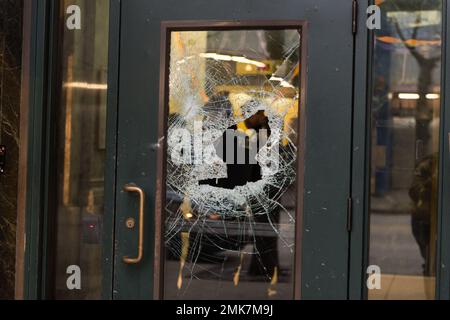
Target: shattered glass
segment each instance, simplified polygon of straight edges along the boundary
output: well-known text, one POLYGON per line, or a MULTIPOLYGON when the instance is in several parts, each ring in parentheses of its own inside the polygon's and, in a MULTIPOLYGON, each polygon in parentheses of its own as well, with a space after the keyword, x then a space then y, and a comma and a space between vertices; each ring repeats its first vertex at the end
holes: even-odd
POLYGON ((296 29, 276 29, 272 30, 186 31, 171 33, 167 146, 167 164, 165 222, 165 253, 164 298, 195 299, 288 299, 293 297, 293 284, 296 199, 296 182, 300 74, 300 31, 296 29))

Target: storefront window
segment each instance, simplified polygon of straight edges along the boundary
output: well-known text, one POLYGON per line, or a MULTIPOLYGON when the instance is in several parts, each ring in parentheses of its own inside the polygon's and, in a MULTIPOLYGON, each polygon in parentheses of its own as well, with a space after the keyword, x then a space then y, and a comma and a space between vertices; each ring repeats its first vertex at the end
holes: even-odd
POLYGON ((54 273, 54 299, 101 299, 102 259, 102 227, 104 200, 104 176, 106 109, 109 8, 109 0, 71 0, 60 2, 61 18, 59 26, 63 31, 60 36, 61 50, 58 67, 61 80, 58 95, 59 99, 56 103, 57 121, 56 174, 56 239, 54 273), (67 23, 70 14, 78 14, 80 19, 71 21, 72 25, 67 23), (76 278, 68 282, 68 276, 79 274, 80 284, 76 278))
POLYGON ((441 86, 442 0, 414 1, 387 0, 380 4, 383 13, 382 28, 375 32, 373 66, 371 113, 371 181, 369 264, 380 267, 382 275, 381 290, 369 290, 368 295, 370 299, 434 299, 435 293, 437 242, 439 132, 441 110, 440 106, 441 86))

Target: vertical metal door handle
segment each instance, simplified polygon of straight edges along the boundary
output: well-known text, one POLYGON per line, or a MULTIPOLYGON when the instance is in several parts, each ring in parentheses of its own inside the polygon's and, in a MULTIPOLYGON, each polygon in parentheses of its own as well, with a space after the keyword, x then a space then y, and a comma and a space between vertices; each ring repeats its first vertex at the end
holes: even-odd
POLYGON ((144 191, 140 188, 133 184, 128 184, 123 187, 124 191, 132 193, 137 193, 139 196, 139 229, 138 250, 138 254, 136 258, 123 257, 123 262, 129 264, 135 264, 139 263, 142 259, 143 255, 143 250, 144 228, 144 203, 145 195, 144 191))

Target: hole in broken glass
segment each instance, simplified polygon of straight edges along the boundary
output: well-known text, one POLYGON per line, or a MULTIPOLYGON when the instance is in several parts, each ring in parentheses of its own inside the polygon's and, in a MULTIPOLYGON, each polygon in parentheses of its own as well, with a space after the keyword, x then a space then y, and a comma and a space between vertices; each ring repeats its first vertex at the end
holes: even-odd
POLYGON ((282 134, 285 114, 271 108, 269 103, 273 103, 274 97, 265 98, 256 102, 251 96, 244 94, 222 94, 213 98, 203 109, 203 120, 193 120, 192 131, 184 121, 181 128, 177 116, 169 127, 169 135, 168 153, 175 167, 183 167, 184 181, 180 186, 180 170, 169 171, 168 184, 177 189, 197 207, 196 215, 206 215, 215 214, 223 217, 232 216, 237 217, 252 214, 267 214, 273 206, 277 204, 271 193, 280 194, 295 180, 295 174, 292 165, 296 157, 294 150, 287 158, 282 155, 288 153, 279 145, 284 138, 282 134), (236 100, 243 116, 237 117, 233 114, 230 99, 236 100), (247 131, 238 130, 238 124, 246 124, 247 131), (247 149, 246 145, 254 134, 256 135, 247 149), (222 131, 217 119, 221 120, 222 131), (220 104, 219 112, 216 104, 220 104), (281 186, 278 181, 284 181, 281 186), (220 149, 225 150, 221 155, 220 149), (176 183, 171 179, 175 177, 176 183), (277 189, 275 193, 272 189, 277 189))
MULTIPOLYGON (((223 135, 214 142, 214 147, 217 154, 227 166, 227 177, 199 181, 200 185, 207 185, 227 189, 233 189, 238 186, 243 186, 250 182, 255 182, 262 179, 261 167, 256 160, 258 152, 265 146, 270 148, 270 144, 266 142, 270 135, 270 130, 267 117, 262 110, 258 110, 254 115, 242 122, 227 128, 223 135), (245 131, 238 128, 243 127, 247 128, 245 131)), ((270 168, 271 162, 265 165, 270 168)))
POLYGON ((273 296, 276 282, 291 282, 292 264, 290 256, 294 249, 296 157, 297 122, 298 116, 299 34, 296 30, 258 31, 184 32, 171 33, 171 49, 167 163, 167 193, 165 233, 167 259, 177 259, 178 266, 166 262, 166 284, 175 281, 178 293, 184 296, 193 280, 204 279, 229 280, 235 287, 242 281, 269 282, 267 296, 273 296), (240 47, 231 45, 237 39, 240 47), (190 281, 184 282, 186 276, 190 281))

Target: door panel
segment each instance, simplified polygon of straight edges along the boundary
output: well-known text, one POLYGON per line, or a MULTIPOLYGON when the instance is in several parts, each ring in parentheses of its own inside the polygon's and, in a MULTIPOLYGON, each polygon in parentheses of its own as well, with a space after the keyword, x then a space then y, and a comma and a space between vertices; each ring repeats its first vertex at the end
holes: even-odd
POLYGON ((381 6, 386 27, 375 33, 372 80, 371 115, 371 151, 368 253, 368 265, 379 267, 381 274, 381 288, 366 291, 369 299, 410 299, 431 300, 436 298, 436 273, 438 269, 439 217, 440 190, 439 183, 442 140, 441 130, 442 116, 441 100, 442 38, 442 1, 429 2, 426 6, 410 3, 402 4, 398 1, 390 1, 381 6), (417 35, 421 39, 415 47, 408 45, 417 35), (419 16, 422 20, 412 27, 409 23, 419 16), (389 37, 400 41, 386 41, 389 37))
MULTIPOLYGON (((215 295, 206 298, 248 298, 263 294, 267 298, 347 298, 348 236, 346 228, 350 173, 350 152, 353 39, 351 31, 351 1, 265 1, 192 1, 188 3, 174 0, 165 2, 129 0, 121 2, 120 68, 118 106, 118 139, 114 299, 163 297, 170 298, 204 298, 201 291, 209 285, 216 286, 215 295), (294 220, 280 214, 280 224, 271 225, 269 217, 274 213, 264 215, 261 223, 250 219, 248 210, 231 206, 226 211, 224 203, 236 195, 236 182, 230 182, 235 192, 221 192, 220 205, 205 211, 191 209, 202 205, 203 210, 211 204, 203 189, 224 188, 221 181, 207 181, 218 176, 207 176, 200 185, 200 198, 185 197, 187 190, 164 194, 166 184, 163 175, 172 167, 166 166, 165 149, 169 147, 171 135, 166 136, 164 124, 173 105, 170 98, 196 96, 191 94, 175 95, 169 84, 177 83, 175 78, 186 76, 186 72, 166 72, 174 61, 181 61, 193 55, 175 53, 162 45, 169 36, 180 44, 203 46, 194 56, 198 57, 203 49, 225 50, 214 56, 203 56, 197 63, 198 69, 184 84, 200 83, 209 89, 211 77, 201 73, 233 69, 232 88, 226 87, 226 80, 223 76, 203 99, 214 106, 214 101, 220 101, 218 111, 224 112, 224 97, 211 94, 227 88, 227 100, 242 102, 246 99, 236 99, 236 94, 248 93, 254 80, 260 94, 247 101, 255 114, 265 106, 263 115, 270 119, 269 124, 281 116, 270 115, 273 108, 260 93, 264 84, 274 85, 267 92, 290 98, 288 93, 279 93, 281 88, 300 88, 298 80, 280 71, 285 83, 276 80, 276 72, 255 71, 264 59, 251 59, 246 50, 260 58, 268 58, 282 69, 288 44, 276 39, 282 34, 284 39, 295 36, 292 20, 308 22, 308 28, 303 28, 298 40, 289 40, 293 48, 307 37, 308 51, 302 42, 296 52, 304 54, 299 70, 304 72, 305 80, 298 92, 301 106, 296 111, 300 118, 297 143, 285 144, 292 147, 297 146, 297 171, 289 176, 298 191, 296 201, 298 216, 294 220), (138 264, 123 263, 123 256, 134 257, 138 253, 139 221, 139 198, 123 190, 123 186, 132 183, 145 192, 143 258, 138 264), (262 263, 266 268, 257 282, 247 274, 253 258, 263 261, 266 253, 255 254, 255 250, 269 252, 274 239, 282 261, 278 271, 274 268, 278 263, 262 263), (201 21, 201 26, 174 30, 179 35, 162 32, 161 21, 201 21), (243 21, 235 28, 206 33, 208 21, 243 21), (186 214, 209 216, 207 223, 200 226, 201 230, 186 229, 186 214), (171 224, 165 215, 166 201, 177 199, 178 224, 171 224), (225 233, 234 223, 237 237, 227 251, 211 234, 229 243, 233 236, 225 233), (176 230, 175 257, 170 257, 164 247, 172 245, 167 230, 176 230), (210 238, 209 245, 215 252, 207 252, 208 242, 203 238, 201 250, 195 250, 200 235, 210 238), (212 257, 227 262, 224 269, 217 269, 217 261, 210 266, 212 257), (221 39, 226 32, 237 33, 228 44, 221 39), (245 233, 241 226, 256 226, 261 228, 245 233), (215 217, 222 225, 212 231, 215 217), (290 235, 291 239, 283 244, 283 234, 290 235), (277 21, 278 28, 273 29, 269 21, 277 21), (130 229, 130 217, 137 223, 130 229), (249 29, 244 21, 254 21, 249 29), (246 89, 235 92, 237 86, 246 89), (243 218, 235 217, 240 211, 243 218)), ((239 187, 248 186, 250 166, 237 168, 236 175, 242 180, 239 187)), ((183 177, 170 170, 167 174, 169 187, 180 186, 169 181, 183 177)), ((271 128, 293 129, 281 120, 271 128)), ((244 118, 234 117, 237 130, 244 118)), ((276 137, 276 131, 272 130, 267 138, 276 137)), ((219 193, 214 189, 209 199, 219 193)), ((274 199, 270 195, 261 199, 274 199)), ((169 130, 172 119, 167 121, 169 130)), ((196 64, 185 62, 189 67, 196 64)), ((275 201, 277 207, 283 202, 275 201)), ((295 60, 288 63, 295 66, 295 60)))

